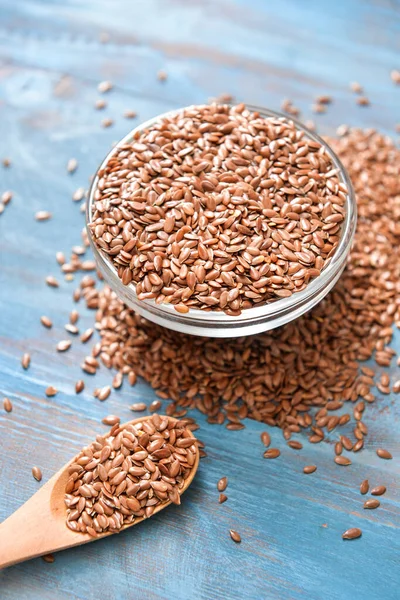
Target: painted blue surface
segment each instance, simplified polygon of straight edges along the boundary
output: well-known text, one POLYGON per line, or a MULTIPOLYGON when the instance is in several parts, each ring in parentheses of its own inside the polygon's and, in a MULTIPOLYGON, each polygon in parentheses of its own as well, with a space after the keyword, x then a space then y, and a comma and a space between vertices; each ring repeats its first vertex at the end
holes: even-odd
MULTIPOLYGON (((400 90, 390 82, 390 69, 400 68, 400 23, 398 2, 365 0, 318 1, 202 0, 94 1, 0 0, 0 157, 9 156, 14 163, 9 170, 0 169, 1 190, 12 189, 15 197, 0 218, 0 393, 9 396, 15 407, 10 415, 0 409, 0 517, 2 521, 39 487, 29 473, 33 464, 41 466, 45 480, 101 429, 101 417, 113 413, 128 421, 132 414, 127 407, 136 400, 154 400, 154 392, 142 382, 113 393, 105 404, 92 397, 93 388, 110 382, 110 374, 103 368, 94 380, 86 376, 86 392, 76 397, 72 387, 81 374, 79 364, 87 351, 77 342, 64 356, 54 352, 56 342, 69 336, 62 328, 72 307, 71 294, 76 284, 62 281, 54 253, 80 243, 83 216, 70 196, 78 186, 85 185, 112 142, 122 137, 135 122, 121 118, 124 109, 135 109, 142 121, 172 107, 203 102, 225 91, 244 101, 277 109, 285 96, 302 109, 302 119, 313 118, 322 134, 331 133, 341 123, 378 128, 393 136, 395 124, 400 122, 400 90), (110 79, 116 88, 105 96, 109 106, 103 111, 93 110, 99 80, 110 79), (312 115, 310 107, 317 94, 330 94, 335 98, 326 115, 312 115), (371 102, 370 108, 359 108, 347 84, 359 80, 371 102), (36 210, 51 210, 54 219, 46 224, 34 221, 36 210), (61 279, 60 289, 49 289, 43 281, 50 272, 61 279), (66 175, 66 163, 70 157, 77 157, 80 166, 74 175, 66 175), (20 368, 20 356, 29 349, 33 363, 27 372, 20 368), (45 331, 38 320, 43 313, 54 319, 54 329, 45 331), (60 390, 55 398, 46 398, 43 391, 51 383, 60 390), (116 121, 111 129, 100 128, 100 120, 111 115, 116 121), (168 71, 168 81, 161 83, 155 78, 159 68, 168 71), (98 43, 101 31, 110 32, 110 43, 98 43)), ((0 572, 0 600, 120 600, 157 600, 378 599, 399 599, 400 559, 399 409, 394 394, 369 407, 366 419, 370 432, 366 450, 352 457, 352 467, 343 470, 333 464, 330 444, 305 445, 300 453, 285 446, 280 430, 270 430, 274 445, 281 447, 282 456, 274 461, 263 461, 259 434, 266 427, 248 420, 245 431, 233 432, 207 424, 199 414, 199 438, 206 443, 208 455, 180 508, 172 508, 122 535, 58 554, 54 565, 35 560, 0 572), (366 477, 374 484, 383 483, 389 488, 378 511, 363 511, 358 485, 366 477), (223 474, 229 476, 228 502, 218 506, 216 483, 223 474), (343 543, 341 533, 350 526, 362 527, 362 539, 343 543), (376 458, 375 447, 390 447, 396 459, 387 463, 376 458), (318 464, 318 472, 306 478, 301 471, 305 464, 318 464), (229 527, 242 534, 242 545, 236 545, 229 539, 229 527)), ((92 324, 93 317, 81 307, 80 330, 92 324)), ((393 378, 399 376, 399 367, 392 367, 393 378)))

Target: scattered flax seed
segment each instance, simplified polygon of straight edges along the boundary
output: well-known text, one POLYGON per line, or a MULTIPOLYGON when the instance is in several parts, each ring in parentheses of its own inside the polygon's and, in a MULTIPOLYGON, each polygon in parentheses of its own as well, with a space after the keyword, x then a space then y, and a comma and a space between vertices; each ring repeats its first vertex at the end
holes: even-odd
POLYGON ((303 472, 306 474, 310 474, 315 472, 317 469, 318 468, 314 465, 309 465, 311 466, 306 466, 303 468, 303 472))
POLYGON ((364 495, 369 492, 369 481, 366 479, 365 481, 364 479, 360 485, 360 492, 363 496, 364 495))
POLYGON ((335 456, 334 461, 337 464, 343 466, 347 466, 351 465, 351 460, 346 457, 342 455, 338 455, 340 456, 335 456))
POLYGON ((168 76, 166 71, 164 70, 159 70, 157 74, 157 79, 160 81, 166 81, 168 76))
POLYGON ((332 101, 332 97, 328 95, 321 95, 317 97, 315 101, 318 104, 330 104, 332 101))
POLYGON ((2 163, 3 167, 7 168, 11 166, 11 164, 12 164, 10 159, 6 157, 2 159, 2 163))
POLYGON ((268 432, 265 431, 260 434, 261 440, 265 447, 267 448, 270 446, 271 440, 270 436, 268 432))
POLYGON ((400 393, 400 380, 397 380, 393 385, 393 393, 397 393, 396 394, 400 393))
POLYGON ((339 442, 336 442, 334 450, 335 450, 335 453, 337 456, 342 454, 343 448, 343 447, 342 443, 338 441, 339 442))
POLYGON ((108 118, 104 118, 101 122, 101 124, 103 128, 107 128, 111 127, 114 123, 114 121, 112 118, 106 117, 108 118))
POLYGON ((343 533, 342 538, 346 540, 350 540, 355 539, 361 537, 362 533, 361 529, 357 528, 350 528, 343 533))
POLYGON ((85 194, 85 188, 81 187, 79 187, 73 192, 72 199, 75 202, 81 201, 84 198, 85 194))
POLYGON ((29 353, 24 353, 22 357, 21 362, 22 367, 26 370, 29 368, 31 360, 31 357, 29 353))
POLYGON ((57 343, 56 350, 59 352, 63 352, 68 350, 71 346, 72 342, 69 340, 63 340, 57 343))
POLYGON ((123 376, 121 372, 118 372, 114 377, 112 382, 112 386, 114 389, 118 389, 122 386, 123 380, 123 376))
POLYGON ((226 494, 220 493, 219 496, 219 504, 221 504, 227 501, 228 498, 226 494))
POLYGON ((363 89, 361 85, 357 82, 353 82, 350 84, 350 88, 354 93, 361 94, 363 91, 363 89))
POLYGON ((143 421, 135 426, 131 424, 121 427, 118 422, 114 424, 109 432, 103 436, 97 436, 95 441, 81 451, 70 468, 70 477, 66 484, 65 493, 65 503, 67 507, 67 526, 74 531, 86 532, 94 537, 107 531, 118 532, 123 526, 132 524, 137 519, 150 517, 158 506, 170 502, 180 505, 180 495, 196 461, 197 450, 196 441, 191 432, 180 422, 155 414, 150 419, 143 421))
POLYGON ((356 101, 358 105, 363 106, 369 106, 370 104, 370 102, 368 98, 364 96, 359 96, 356 101))
POLYGON ((226 477, 222 477, 217 483, 217 488, 219 492, 224 492, 226 489, 228 485, 228 478, 226 477))
POLYGON ((52 214, 50 212, 46 211, 39 211, 35 213, 35 219, 38 221, 46 221, 52 218, 52 214))
POLYGON ((386 490, 386 487, 382 485, 381 486, 377 486, 371 489, 371 495, 378 496, 385 494, 386 490))
POLYGON ((54 563, 55 559, 54 555, 50 553, 51 554, 47 554, 43 556, 42 555, 42 560, 47 563, 54 563))
POLYGON ((104 93, 109 91, 113 88, 113 84, 109 81, 103 81, 99 83, 97 88, 100 93, 104 93))
POLYGON ((72 174, 73 173, 77 170, 78 166, 78 161, 74 158, 70 158, 67 164, 67 169, 68 173, 72 174))
POLYGON ((361 439, 362 440, 357 440, 353 447, 353 452, 357 452, 361 450, 362 449, 364 445, 364 441, 361 439))
POLYGON ((308 120, 306 120, 305 123, 306 128, 310 130, 311 131, 316 131, 316 126, 314 121, 310 119, 308 120))
POLYGON ((68 323, 64 325, 64 327, 67 332, 72 334, 75 335, 79 334, 79 330, 75 325, 68 323))
POLYGON ((346 436, 342 435, 340 439, 343 446, 347 451, 351 451, 353 447, 353 444, 351 440, 346 436))
POLYGON ((292 102, 288 99, 284 99, 281 104, 281 109, 288 114, 292 115, 293 116, 297 116, 300 114, 300 110, 292 104, 292 102))
POLYGON ((13 192, 9 191, 4 191, 1 197, 1 202, 5 205, 9 204, 13 197, 13 192))
POLYGON ((53 324, 50 318, 46 316, 42 316, 40 319, 41 322, 43 326, 47 328, 51 328, 53 324))
POLYGON ((81 393, 84 389, 85 385, 83 380, 78 380, 75 385, 75 391, 77 394, 81 393))
POLYGON ((400 85, 400 71, 396 69, 394 70, 392 70, 390 76, 391 76, 391 80, 397 85, 400 85))
POLYGON ((146 410, 147 409, 147 405, 145 403, 141 402, 137 403, 135 403, 130 406, 130 410, 136 412, 142 412, 146 410))
POLYGON ((92 336, 94 331, 93 328, 87 328, 82 334, 80 338, 80 339, 82 343, 86 343, 92 336))
POLYGON ((365 502, 363 506, 364 509, 375 509, 379 507, 380 505, 380 501, 376 499, 372 499, 365 501, 365 502))
POLYGON ((290 447, 293 449, 299 450, 303 448, 303 444, 300 442, 296 440, 289 440, 287 443, 289 447, 290 447))
POLYGON ((105 401, 110 395, 111 391, 111 387, 109 386, 104 386, 104 387, 100 389, 97 396, 100 401, 105 401))
POLYGON ((136 118, 137 114, 134 110, 133 110, 128 109, 124 111, 123 116, 123 117, 128 119, 132 119, 136 118))
POLYGON ((32 474, 35 479, 40 482, 42 479, 42 473, 39 467, 35 466, 32 469, 32 474))
POLYGON ((112 426, 118 423, 119 424, 120 423, 120 419, 118 416, 112 415, 108 415, 102 419, 102 423, 109 426, 112 426))
POLYGON ((45 391, 46 396, 51 397, 55 396, 56 395, 58 391, 55 387, 52 386, 48 386, 45 391))
POLYGON ((149 411, 152 412, 156 412, 161 408, 162 404, 160 400, 155 400, 150 404, 149 409, 149 411))
POLYGON ((75 309, 70 312, 69 319, 71 324, 76 324, 79 319, 79 312, 75 309))
POLYGON ((230 536, 235 543, 240 543, 241 541, 241 537, 239 533, 236 531, 231 529, 229 530, 230 536))
POLYGON ((379 449, 376 450, 376 453, 380 458, 388 460, 392 459, 393 457, 392 455, 388 450, 379 448, 379 449))
POLYGON ((270 448, 264 452, 263 457, 267 459, 274 459, 280 456, 280 450, 276 448, 270 448))
POLYGON ((3 399, 3 407, 5 411, 9 413, 12 412, 13 407, 12 403, 9 398, 5 397, 3 399))
POLYGON ((47 285, 51 287, 57 288, 59 287, 59 283, 55 277, 51 276, 47 276, 45 280, 47 285))
POLYGON ((57 263, 61 266, 65 264, 66 261, 64 253, 60 251, 59 251, 57 252, 56 253, 56 259, 57 263))

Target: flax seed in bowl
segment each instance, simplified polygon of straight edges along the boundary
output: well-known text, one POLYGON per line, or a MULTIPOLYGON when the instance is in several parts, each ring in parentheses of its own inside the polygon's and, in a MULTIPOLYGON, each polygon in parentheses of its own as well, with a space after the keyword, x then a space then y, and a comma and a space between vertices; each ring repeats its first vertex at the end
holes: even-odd
POLYGON ((87 229, 98 267, 109 284, 125 303, 150 321, 181 332, 212 337, 234 337, 253 334, 280 326, 300 316, 320 301, 337 282, 345 266, 356 224, 356 205, 350 181, 338 158, 323 140, 292 119, 268 110, 251 107, 214 104, 188 107, 161 115, 133 129, 106 157, 94 178, 87 205, 87 229))

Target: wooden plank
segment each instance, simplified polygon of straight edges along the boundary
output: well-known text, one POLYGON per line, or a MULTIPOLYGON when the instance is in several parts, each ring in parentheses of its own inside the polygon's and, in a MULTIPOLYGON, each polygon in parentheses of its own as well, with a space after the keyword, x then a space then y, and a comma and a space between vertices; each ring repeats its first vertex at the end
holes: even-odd
MULTIPOLYGON (((303 111, 302 118, 314 118, 323 133, 330 133, 343 122, 365 127, 375 126, 393 135, 395 122, 400 122, 399 93, 390 80, 390 69, 399 68, 400 30, 398 10, 391 2, 352 0, 327 4, 311 0, 306 4, 288 0, 276 3, 217 0, 129 2, 24 0, 2 0, 0 30, 0 110, 1 120, 0 157, 10 156, 13 166, 0 172, 2 189, 14 189, 15 195, 0 220, 0 391, 11 398, 15 408, 11 414, 0 411, 0 436, 3 452, 0 461, 0 517, 2 521, 35 491, 39 485, 29 473, 34 463, 42 468, 45 480, 103 428, 100 418, 112 412, 126 420, 132 417, 128 407, 133 401, 154 399, 154 393, 142 380, 134 387, 125 386, 102 404, 92 397, 93 387, 109 384, 111 374, 102 368, 95 380, 86 375, 87 389, 78 397, 73 390, 86 349, 74 340, 71 351, 62 355, 55 352, 56 342, 69 336, 62 328, 72 307, 71 294, 75 284, 62 280, 54 255, 78 243, 84 218, 70 196, 78 186, 85 185, 113 141, 122 137, 135 122, 122 119, 124 109, 135 109, 143 120, 170 108, 203 101, 226 91, 247 102, 278 109, 283 98, 289 96, 303 111), (106 111, 94 111, 98 82, 110 78, 116 89, 103 97, 110 103, 106 111), (331 94, 335 101, 324 116, 312 115, 310 107, 316 94, 331 94), (359 108, 347 85, 352 80, 361 81, 372 107, 359 108), (55 215, 50 223, 37 223, 33 213, 46 208, 55 215), (33 361, 28 372, 20 368, 20 355, 29 349, 33 361), (60 289, 50 289, 43 282, 48 273, 60 277, 60 289), (78 172, 68 176, 65 165, 72 156, 79 160, 78 172), (44 330, 39 320, 43 313, 54 319, 54 329, 44 330), (51 383, 60 390, 55 398, 45 398, 44 389, 51 383), (113 128, 103 130, 99 124, 106 115, 116 119, 113 128), (155 76, 159 68, 168 71, 168 80, 162 84, 155 76), (101 30, 110 32, 109 44, 98 43, 101 30)), ((283 599, 398 598, 400 477, 398 460, 378 460, 373 450, 382 445, 399 457, 400 412, 393 394, 367 409, 368 449, 354 456, 352 467, 343 470, 333 464, 330 444, 308 445, 300 453, 285 447, 280 430, 272 430, 273 443, 282 449, 282 456, 274 461, 263 461, 259 434, 266 426, 249 420, 244 431, 234 432, 206 424, 201 414, 199 437, 206 442, 208 455, 180 508, 171 507, 148 522, 119 536, 57 555, 53 565, 39 559, 0 572, 0 600, 127 598, 163 599, 283 599), (366 477, 389 488, 378 511, 363 511, 358 485, 366 477), (216 482, 223 475, 229 476, 228 502, 218 506, 216 482), (341 533, 351 525, 363 528, 363 539, 343 543, 341 533), (229 527, 242 534, 242 545, 235 545, 228 536, 229 527), (305 477, 302 466, 317 463, 317 473, 305 477)), ((82 308, 81 330, 91 325, 94 317, 82 308)), ((394 344, 400 348, 398 333, 394 344)))

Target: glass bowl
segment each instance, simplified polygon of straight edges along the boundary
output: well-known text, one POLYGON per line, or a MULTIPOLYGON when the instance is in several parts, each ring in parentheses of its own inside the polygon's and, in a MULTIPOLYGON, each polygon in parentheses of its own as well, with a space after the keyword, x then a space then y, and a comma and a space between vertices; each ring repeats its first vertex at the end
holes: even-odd
POLYGON ((222 312, 191 309, 185 314, 178 313, 171 304, 156 304, 154 300, 140 300, 136 297, 136 284, 123 285, 109 257, 94 243, 89 226, 92 216, 92 207, 98 182, 98 173, 108 162, 119 146, 129 143, 136 132, 147 128, 160 119, 181 112, 182 108, 159 115, 139 125, 129 133, 109 152, 97 171, 90 188, 86 211, 86 222, 89 239, 96 263, 106 282, 126 305, 150 321, 173 330, 192 335, 221 338, 228 338, 252 335, 281 326, 305 313, 322 300, 336 283, 345 267, 356 227, 357 211, 354 193, 348 174, 338 158, 325 141, 296 120, 274 111, 249 105, 245 105, 250 111, 258 112, 261 116, 277 118, 293 121, 299 130, 303 130, 308 137, 324 146, 335 167, 339 169, 339 178, 347 185, 346 215, 342 226, 341 237, 337 248, 329 263, 318 276, 309 283, 306 288, 287 297, 254 308, 244 309, 239 316, 230 316, 222 312))

